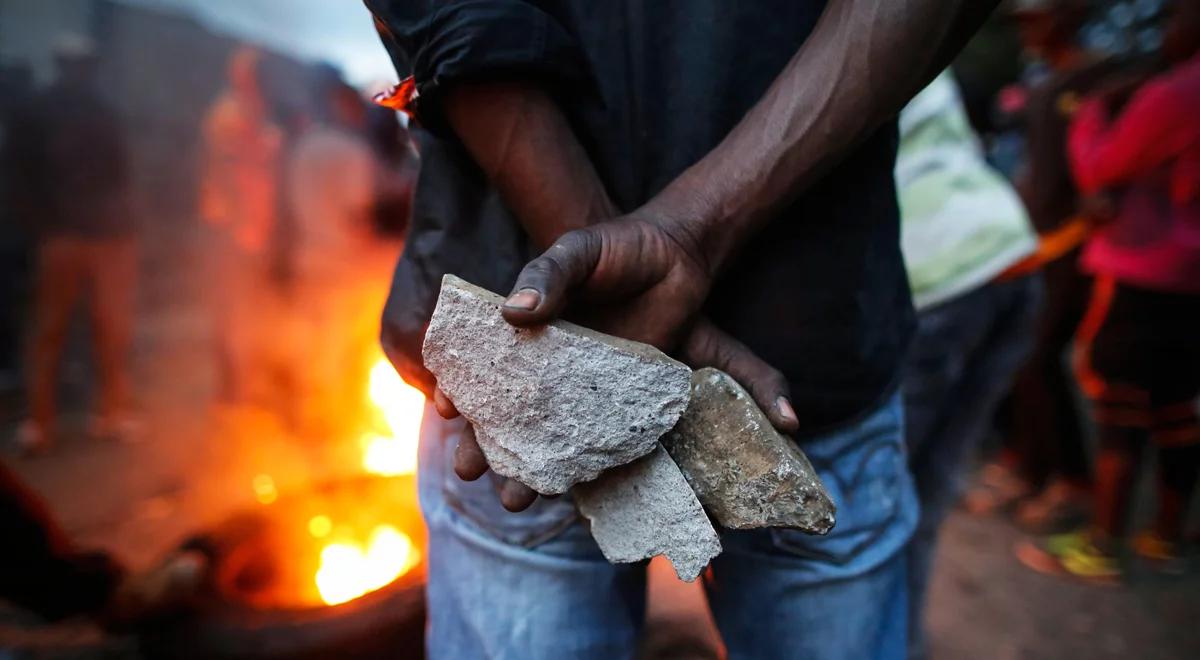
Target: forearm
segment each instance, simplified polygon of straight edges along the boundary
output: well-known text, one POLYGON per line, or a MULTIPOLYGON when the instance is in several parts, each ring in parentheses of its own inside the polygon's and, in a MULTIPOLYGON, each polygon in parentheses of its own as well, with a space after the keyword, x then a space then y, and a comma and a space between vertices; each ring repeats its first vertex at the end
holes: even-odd
POLYGON ((646 210, 669 219, 704 257, 711 273, 717 273, 735 251, 771 217, 774 211, 807 188, 889 118, 944 67, 997 3, 993 0, 834 0, 826 9, 815 30, 765 94, 722 142, 647 204, 646 210))
POLYGON ((562 233, 586 226, 589 222, 614 217, 617 213, 587 154, 553 99, 532 85, 506 82, 459 85, 448 93, 446 111, 450 125, 539 248, 548 248, 562 233))

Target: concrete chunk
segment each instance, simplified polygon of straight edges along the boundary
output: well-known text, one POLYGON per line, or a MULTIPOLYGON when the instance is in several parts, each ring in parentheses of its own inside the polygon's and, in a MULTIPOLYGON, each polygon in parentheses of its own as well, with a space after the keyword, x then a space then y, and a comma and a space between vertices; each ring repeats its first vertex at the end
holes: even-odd
POLYGON ((835 507, 813 467, 796 444, 776 431, 748 393, 729 376, 720 370, 706 368, 694 372, 692 379, 692 397, 688 408, 676 427, 661 440, 700 500, 722 526, 732 529, 768 527, 788 527, 819 534, 827 533, 834 523, 835 507))
POLYGON ((664 555, 670 560, 679 578, 686 581, 693 581, 722 549, 718 535, 680 470, 660 445, 649 455, 630 464, 609 470, 593 481, 576 485, 571 491, 581 514, 591 521, 591 532, 605 557, 612 563, 627 563, 664 555))
POLYGON ((493 470, 546 494, 561 494, 574 484, 595 479, 604 470, 629 463, 655 450, 659 438, 676 423, 688 404, 690 370, 649 345, 618 339, 561 320, 533 330, 513 327, 501 317, 502 298, 451 275, 446 275, 423 345, 424 365, 437 377, 439 387, 475 427, 477 439, 493 470))

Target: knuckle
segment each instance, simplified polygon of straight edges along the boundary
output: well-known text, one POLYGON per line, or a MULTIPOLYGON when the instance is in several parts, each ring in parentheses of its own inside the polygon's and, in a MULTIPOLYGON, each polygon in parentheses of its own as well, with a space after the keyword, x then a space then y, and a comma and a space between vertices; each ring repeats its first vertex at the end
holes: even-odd
POLYGON ((772 390, 775 395, 786 395, 790 390, 786 377, 779 370, 768 367, 768 373, 766 379, 768 388, 772 390))
POLYGON ((548 273, 554 262, 548 255, 544 254, 529 262, 522 271, 521 275, 521 279, 543 279, 548 273))
POLYGON ((561 274, 574 274, 581 275, 588 270, 589 265, 599 253, 604 241, 601 233, 594 228, 585 228, 571 231, 563 235, 543 256, 549 258, 559 270, 561 274))

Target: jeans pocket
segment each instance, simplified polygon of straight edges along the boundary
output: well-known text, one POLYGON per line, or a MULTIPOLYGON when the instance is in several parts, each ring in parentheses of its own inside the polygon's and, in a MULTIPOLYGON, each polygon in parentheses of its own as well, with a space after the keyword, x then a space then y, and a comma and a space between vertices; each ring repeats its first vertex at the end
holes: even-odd
POLYGON ((504 543, 529 548, 543 544, 562 534, 580 518, 569 493, 555 499, 539 498, 526 510, 514 513, 503 508, 498 494, 505 479, 490 471, 474 482, 460 480, 453 471, 453 456, 464 421, 453 420, 444 424, 443 437, 434 439, 442 445, 435 454, 440 463, 436 470, 442 497, 447 508, 479 530, 504 543))
POLYGON ((772 545, 788 554, 844 567, 861 562, 873 564, 880 558, 873 555, 893 552, 899 537, 907 537, 912 516, 901 515, 905 506, 914 502, 906 455, 902 442, 902 416, 896 406, 888 405, 856 427, 804 446, 837 508, 835 526, 826 536, 815 536, 794 530, 770 529, 772 545))

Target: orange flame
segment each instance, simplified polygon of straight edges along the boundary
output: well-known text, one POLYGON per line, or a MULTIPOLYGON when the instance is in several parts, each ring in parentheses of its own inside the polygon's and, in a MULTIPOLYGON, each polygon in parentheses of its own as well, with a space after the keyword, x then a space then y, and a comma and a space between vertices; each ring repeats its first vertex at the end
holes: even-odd
POLYGON ((273 478, 267 474, 258 474, 254 478, 252 483, 256 498, 261 504, 272 504, 278 497, 278 493, 273 478))
POLYGON ((387 585, 405 573, 420 561, 420 553, 414 546, 410 537, 390 525, 382 524, 375 527, 365 545, 352 541, 331 542, 322 549, 320 566, 315 576, 316 586, 323 601, 329 605, 340 604, 362 596, 387 585))
POLYGON ((390 436, 368 431, 362 436, 363 452, 363 467, 367 472, 383 476, 393 476, 413 474, 416 470, 418 437, 425 403, 424 394, 404 382, 385 358, 380 358, 373 366, 370 372, 368 390, 369 399, 377 407, 390 431, 390 436))
MULTIPOLYGON (((389 524, 375 525, 364 544, 341 533, 338 540, 329 542, 321 550, 319 567, 315 575, 316 588, 323 602, 334 605, 352 600, 389 584, 419 563, 421 555, 408 535, 389 524)), ((418 437, 425 401, 423 393, 405 384, 387 360, 381 357, 371 367, 368 384, 368 397, 390 433, 367 432, 362 435, 362 467, 367 472, 383 476, 411 475, 416 471, 418 437)), ((333 521, 323 515, 309 520, 309 532, 315 538, 327 538, 333 531, 333 521)))

